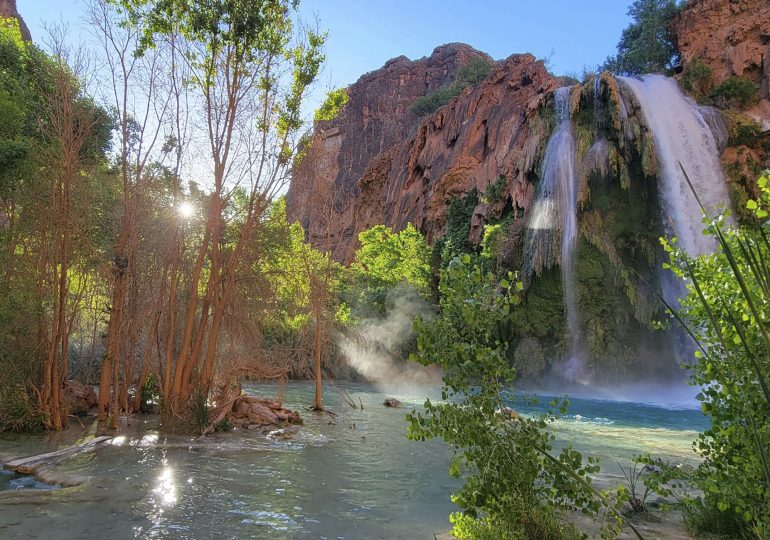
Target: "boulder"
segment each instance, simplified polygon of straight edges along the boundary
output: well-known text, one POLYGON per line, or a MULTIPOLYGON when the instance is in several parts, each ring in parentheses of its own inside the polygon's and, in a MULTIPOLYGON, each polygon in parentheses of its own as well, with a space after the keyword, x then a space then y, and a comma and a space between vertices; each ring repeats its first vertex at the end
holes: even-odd
POLYGON ((96 407, 98 400, 97 396, 92 386, 83 384, 75 380, 68 380, 64 383, 63 390, 64 398, 70 414, 81 415, 87 414, 92 408, 96 407))
POLYGON ((399 399, 393 398, 387 398, 383 403, 384 407, 397 408, 403 407, 403 403, 398 400, 399 399))
POLYGON ((250 396, 240 396, 233 403, 232 409, 227 416, 227 421, 232 425, 252 430, 267 426, 282 426, 288 424, 303 424, 298 412, 283 408, 280 401, 273 399, 250 396))

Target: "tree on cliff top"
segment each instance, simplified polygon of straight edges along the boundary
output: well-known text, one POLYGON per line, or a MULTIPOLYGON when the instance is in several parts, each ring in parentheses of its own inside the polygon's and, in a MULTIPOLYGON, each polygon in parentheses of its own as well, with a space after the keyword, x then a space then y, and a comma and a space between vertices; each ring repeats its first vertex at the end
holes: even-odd
POLYGON ((624 29, 617 47, 617 55, 608 57, 601 69, 628 75, 671 70, 679 60, 679 54, 676 34, 671 28, 671 24, 679 9, 677 0, 634 0, 627 13, 634 21, 624 29))

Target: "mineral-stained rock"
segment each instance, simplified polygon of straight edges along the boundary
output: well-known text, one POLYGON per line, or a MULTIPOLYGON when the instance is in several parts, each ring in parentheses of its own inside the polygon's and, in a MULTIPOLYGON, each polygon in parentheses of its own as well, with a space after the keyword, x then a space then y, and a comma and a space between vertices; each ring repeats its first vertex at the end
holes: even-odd
POLYGON ((83 384, 75 380, 67 380, 64 385, 63 391, 65 400, 68 406, 70 414, 81 415, 88 413, 90 409, 97 405, 98 399, 96 394, 92 386, 83 384))
POLYGON ((283 408, 281 403, 274 399, 245 396, 240 396, 234 401, 231 412, 227 416, 228 422, 233 425, 251 429, 255 429, 266 426, 274 426, 288 424, 302 424, 302 420, 297 412, 283 408))
POLYGON ((22 17, 18 12, 16 4, 16 0, 0 0, 0 18, 15 18, 19 21, 19 25, 21 30, 22 38, 27 41, 31 41, 31 35, 29 30, 22 17))
POLYGON ((287 198, 288 218, 302 222, 313 245, 331 249, 337 259, 347 262, 353 259, 358 233, 382 222, 400 231, 411 221, 431 240, 444 234, 448 206, 451 199, 477 189, 481 194, 502 175, 506 178, 501 200, 476 208, 471 238, 479 239, 485 215, 497 216, 509 202, 519 215, 530 206, 535 192, 528 178, 546 134, 543 123, 526 121, 535 115, 545 95, 557 85, 541 61, 528 54, 515 55, 494 64, 487 78, 475 88, 470 88, 433 113, 420 118, 409 109, 416 99, 452 82, 458 69, 474 58, 490 58, 464 44, 450 44, 436 48, 430 57, 414 61, 401 57, 389 61, 380 69, 363 76, 348 89, 349 101, 335 120, 317 123, 306 157, 296 166, 287 198), (320 202, 324 192, 334 194, 327 209, 320 202))
POLYGON ((674 27, 683 61, 687 63, 695 59, 706 64, 711 68, 714 83, 718 84, 731 76, 740 76, 751 80, 759 85, 769 74, 765 72, 770 66, 767 62, 770 51, 770 3, 766 0, 689 0, 686 6, 682 9, 674 23, 674 27))

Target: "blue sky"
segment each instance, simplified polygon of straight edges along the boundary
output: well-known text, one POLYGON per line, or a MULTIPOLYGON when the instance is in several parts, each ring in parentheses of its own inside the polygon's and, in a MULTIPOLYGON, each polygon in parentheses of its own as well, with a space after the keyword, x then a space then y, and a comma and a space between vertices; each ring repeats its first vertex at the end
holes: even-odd
MULTIPOLYGON (((323 87, 336 87, 352 83, 361 75, 380 67, 390 58, 401 55, 414 59, 429 55, 436 46, 448 42, 465 42, 499 59, 520 52, 530 52, 540 58, 550 58, 550 70, 557 74, 580 73, 584 66, 595 66, 613 52, 622 30, 629 22, 626 12, 632 0, 409 0, 302 0, 300 10, 306 20, 318 17, 321 27, 329 31, 327 46, 327 64, 321 80, 323 87)), ((40 38, 44 32, 42 23, 61 20, 69 25, 74 42, 82 31, 83 0, 17 0, 17 7, 29 26, 34 38, 40 38)))

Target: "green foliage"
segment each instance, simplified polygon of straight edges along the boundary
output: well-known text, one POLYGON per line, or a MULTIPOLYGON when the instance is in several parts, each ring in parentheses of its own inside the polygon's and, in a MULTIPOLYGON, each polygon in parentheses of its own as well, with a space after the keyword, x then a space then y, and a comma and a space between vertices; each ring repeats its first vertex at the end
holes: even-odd
MULTIPOLYGON (((451 260, 440 276, 440 315, 429 321, 416 320, 417 350, 410 358, 425 365, 438 364, 444 371, 441 402, 426 401, 423 411, 414 411, 407 416, 409 438, 419 440, 441 437, 456 450, 448 472, 451 476, 465 479, 462 487, 451 498, 463 512, 452 517, 456 535, 461 538, 561 538, 560 534, 576 534, 573 528, 557 523, 559 511, 598 512, 607 499, 593 489, 588 475, 598 471, 597 461, 590 458, 585 465, 580 454, 567 446, 559 455, 552 455, 553 433, 546 428, 555 417, 553 413, 531 418, 512 414, 507 405, 516 373, 507 360, 508 341, 500 335, 513 307, 520 303, 522 286, 511 273, 500 281, 469 253, 451 260)), ((561 411, 566 410, 567 401, 561 403, 561 411)))
POLYGON ((314 117, 315 121, 330 121, 334 119, 338 116, 339 112, 347 103, 349 98, 347 88, 340 88, 329 92, 320 108, 315 112, 314 117))
POLYGON ((753 148, 760 142, 763 136, 761 127, 752 119, 741 115, 737 113, 730 114, 728 142, 728 146, 740 146, 745 145, 753 148))
POLYGON ((359 234, 359 247, 350 268, 354 278, 354 287, 351 300, 357 314, 381 314, 385 312, 387 293, 399 284, 407 284, 415 289, 424 298, 430 298, 432 277, 430 266, 431 250, 423 236, 412 224, 408 224, 402 231, 395 233, 389 227, 378 225, 359 234))
POLYGON ((461 94, 464 88, 462 85, 454 84, 449 86, 440 88, 432 93, 419 97, 413 104, 410 109, 414 113, 419 116, 423 116, 432 113, 440 107, 446 104, 453 98, 461 94))
POLYGON ((501 175, 496 180, 488 185, 481 199, 484 204, 493 204, 499 200, 505 188, 506 180, 505 176, 501 175))
POLYGON ((714 88, 710 94, 717 106, 723 109, 728 108, 733 108, 744 109, 756 103, 759 97, 759 92, 757 86, 749 80, 734 76, 727 79, 714 88))
POLYGON ((727 231, 722 217, 704 219, 706 231, 717 239, 721 252, 692 259, 678 247, 675 239, 661 241, 671 260, 666 266, 687 283, 688 293, 675 317, 682 323, 698 345, 692 367, 693 383, 703 388, 699 396, 703 412, 711 418, 711 427, 700 435, 695 446, 703 460, 690 479, 703 494, 702 507, 732 514, 726 521, 743 521, 746 527, 756 529, 759 537, 770 536, 770 508, 767 497, 770 487, 770 340, 767 325, 770 301, 770 243, 767 238, 770 231, 770 183, 767 174, 759 179, 760 199, 748 201, 747 208, 754 212, 758 225, 727 231))
POLYGON ((617 47, 617 56, 608 57, 602 69, 621 74, 637 74, 667 71, 675 66, 679 58, 676 35, 671 28, 671 24, 678 11, 676 0, 634 0, 627 13, 632 19, 632 23, 624 29, 617 47))
POLYGON ((697 59, 695 59, 685 65, 681 79, 683 88, 697 100, 700 101, 709 95, 713 87, 712 76, 712 70, 708 65, 697 59))
POLYGON ((481 57, 474 57, 466 64, 459 69, 456 76, 456 81, 464 87, 475 87, 485 79, 491 71, 492 63, 486 59, 481 57))
POLYGON ((461 197, 453 197, 450 202, 447 214, 447 231, 446 238, 448 243, 456 250, 464 252, 471 251, 473 247, 469 239, 472 218, 474 209, 478 204, 479 200, 477 191, 475 189, 461 197))
POLYGON ((476 86, 487 77, 491 69, 492 64, 488 60, 479 57, 475 57, 457 71, 454 84, 440 88, 429 94, 419 97, 409 109, 420 117, 431 113, 446 104, 453 98, 459 95, 467 88, 476 86))
POLYGON ((140 410, 147 413, 156 412, 158 411, 161 400, 160 387, 159 387, 157 378, 155 374, 150 374, 145 383, 141 389, 141 399, 140 410))

